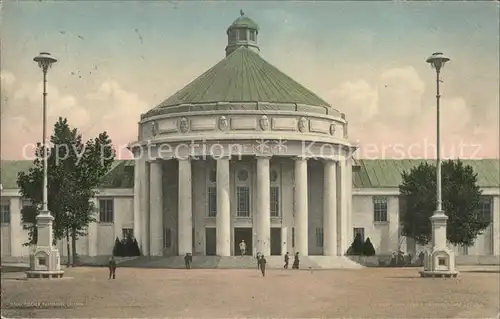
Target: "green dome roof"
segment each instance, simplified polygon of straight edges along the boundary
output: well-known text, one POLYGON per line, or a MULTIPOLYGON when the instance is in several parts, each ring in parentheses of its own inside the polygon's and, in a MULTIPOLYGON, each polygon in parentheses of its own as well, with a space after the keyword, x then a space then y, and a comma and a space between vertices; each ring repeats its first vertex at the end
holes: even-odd
POLYGON ((241 46, 227 57, 208 70, 182 89, 161 103, 149 112, 172 109, 181 112, 174 107, 184 104, 196 104, 222 102, 260 102, 283 103, 301 104, 315 106, 335 112, 328 103, 266 61, 257 53, 248 48, 241 46))
POLYGON ((251 19, 244 15, 243 11, 240 11, 240 17, 236 19, 228 29, 229 30, 235 28, 248 28, 253 29, 258 31, 259 30, 259 26, 251 19))

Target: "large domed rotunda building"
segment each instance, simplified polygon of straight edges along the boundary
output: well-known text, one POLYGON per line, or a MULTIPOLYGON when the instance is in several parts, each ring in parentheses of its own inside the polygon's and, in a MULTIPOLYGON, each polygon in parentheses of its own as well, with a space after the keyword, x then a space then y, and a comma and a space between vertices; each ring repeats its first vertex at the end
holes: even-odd
MULTIPOLYGON (((97 208, 96 221, 89 224, 85 235, 79 237, 75 245, 80 263, 107 265, 116 240, 134 235, 144 256, 183 256, 187 253, 194 254, 194 268, 254 268, 254 258, 228 257, 240 254, 239 243, 246 242, 247 255, 265 254, 270 268, 282 267, 282 255, 300 253, 301 267, 322 268, 357 268, 359 264, 344 256, 355 235, 359 235, 363 241, 370 237, 377 255, 362 262, 370 264, 389 263, 394 252, 403 251, 415 256, 425 248, 401 233, 400 214, 404 213, 405 205, 399 194, 402 172, 410 170, 424 160, 416 159, 351 159, 357 148, 349 141, 346 116, 315 94, 267 62, 261 54, 258 42, 260 31, 257 23, 242 13, 227 29, 227 44, 224 58, 182 89, 140 117, 137 141, 130 142, 129 148, 135 155, 135 160, 116 160, 98 188, 94 203, 97 208)), ((28 160, 2 160, 0 170, 0 221, 2 262, 28 262, 31 248, 25 245, 30 235, 23 227, 21 210, 31 205, 31 200, 23 198, 17 184, 18 172, 27 172, 34 163, 28 160)), ((471 247, 453 247, 457 264, 472 263, 495 264, 500 256, 500 204, 498 159, 464 160, 478 175, 478 186, 482 189, 481 212, 492 221, 471 247)), ((183 257, 148 258, 131 261, 132 265, 144 267, 184 267, 183 257)), ((68 256, 67 240, 58 240, 57 247, 63 260, 68 256)))
POLYGON ((270 64, 261 56, 258 44, 259 26, 242 13, 227 30, 226 57, 165 101, 141 116, 139 130, 139 140, 130 147, 136 156, 135 193, 136 204, 133 218, 140 223, 133 228, 143 251, 151 255, 181 255, 188 253, 227 256, 239 254, 238 244, 244 239, 249 251, 266 255, 279 255, 285 252, 299 252, 302 256, 311 253, 332 256, 344 254, 352 238, 350 223, 352 171, 351 156, 356 148, 348 141, 346 117, 321 98, 270 64), (323 247, 316 247, 316 236, 323 237, 323 247), (322 228, 321 235, 314 231, 322 228), (165 245, 166 236, 170 245, 165 245))

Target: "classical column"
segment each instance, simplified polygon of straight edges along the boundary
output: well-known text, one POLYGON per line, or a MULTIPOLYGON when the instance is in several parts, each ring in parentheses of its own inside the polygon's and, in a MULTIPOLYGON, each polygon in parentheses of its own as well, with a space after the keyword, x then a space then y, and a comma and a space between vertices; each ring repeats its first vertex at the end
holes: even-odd
POLYGON ((324 182, 323 205, 323 232, 324 236, 323 251, 323 255, 328 256, 337 256, 337 210, 336 177, 336 162, 332 160, 328 159, 324 161, 324 182))
POLYGON ((178 253, 181 257, 187 253, 192 253, 192 228, 193 224, 192 219, 192 175, 191 162, 189 158, 183 158, 178 160, 179 166, 179 171, 178 182, 179 186, 178 211, 178 253))
POLYGON ((230 180, 229 157, 223 157, 218 159, 217 160, 216 178, 217 200, 216 231, 216 254, 219 256, 231 256, 231 226, 230 203, 230 180))
POLYGON ((135 238, 138 242, 140 248, 142 246, 141 229, 142 225, 141 224, 141 216, 140 193, 140 177, 141 179, 140 170, 140 159, 135 159, 134 162, 134 213, 133 217, 134 225, 133 229, 135 238))
POLYGON ((21 212, 21 202, 22 202, 20 197, 14 197, 10 199, 10 211, 11 215, 10 222, 10 234, 11 256, 16 257, 21 257, 22 255, 23 242, 22 241, 22 235, 21 212))
POLYGON ((150 255, 149 244, 149 230, 150 226, 149 219, 150 198, 149 193, 149 165, 145 159, 141 159, 139 163, 139 179, 140 177, 139 186, 139 197, 141 228, 140 232, 141 236, 141 251, 144 256, 150 255))
POLYGON ((347 242, 348 247, 354 239, 354 234, 352 218, 352 186, 353 182, 352 167, 353 160, 350 156, 346 161, 346 186, 347 200, 346 207, 347 215, 346 220, 347 242))
POLYGON ((500 196, 496 195, 495 195, 492 200, 493 204, 492 211, 492 221, 491 225, 493 234, 492 238, 493 242, 492 244, 493 246, 493 254, 496 255, 500 255, 500 196))
POLYGON ((271 251, 270 246, 271 221, 270 218, 270 156, 257 156, 257 216, 258 220, 257 237, 257 250, 265 256, 269 256, 271 251))
POLYGON ((347 187, 346 182, 347 178, 346 169, 346 162, 344 158, 337 163, 337 178, 336 182, 337 190, 337 255, 342 256, 346 253, 349 243, 348 244, 347 224, 347 187))
POLYGON ((161 160, 157 160, 150 162, 150 235, 150 256, 163 256, 163 196, 162 181, 163 173, 161 160))
MULTIPOLYGON (((91 257, 96 256, 98 255, 97 246, 98 237, 97 230, 97 222, 92 222, 88 224, 87 233, 87 241, 88 249, 87 254, 91 257)), ((94 217, 97 221, 99 220, 98 199, 97 197, 94 197, 89 200, 94 208, 94 217)))
POLYGON ((141 194, 141 176, 140 161, 137 157, 134 161, 134 237, 137 241, 140 247, 142 246, 141 229, 142 225, 141 220, 141 204, 140 200, 141 194))
POLYGON ((308 256, 308 182, 307 159, 302 157, 295 158, 295 236, 295 252, 299 252, 300 255, 304 256, 308 256))

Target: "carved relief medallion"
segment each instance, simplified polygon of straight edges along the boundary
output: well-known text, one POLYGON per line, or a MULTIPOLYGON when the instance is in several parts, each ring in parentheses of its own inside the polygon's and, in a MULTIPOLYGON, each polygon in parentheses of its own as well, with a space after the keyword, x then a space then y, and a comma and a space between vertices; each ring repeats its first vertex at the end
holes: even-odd
POLYGON ((333 135, 335 134, 336 128, 335 123, 331 123, 330 126, 330 134, 333 135))
POLYGON ((305 132, 308 128, 308 121, 305 117, 301 117, 298 122, 298 128, 300 132, 305 132))
POLYGON ((152 121, 151 124, 151 130, 152 136, 156 136, 158 133, 158 125, 156 121, 152 121))
POLYGON ((228 121, 226 117, 225 116, 221 116, 219 119, 218 126, 219 126, 219 130, 225 131, 226 129, 227 131, 228 125, 228 121))
POLYGON ((189 120, 187 118, 183 117, 179 120, 179 129, 182 133, 186 133, 189 129, 189 120))
POLYGON ((269 120, 267 116, 266 115, 262 115, 259 121, 260 127, 263 130, 268 130, 269 128, 269 120))

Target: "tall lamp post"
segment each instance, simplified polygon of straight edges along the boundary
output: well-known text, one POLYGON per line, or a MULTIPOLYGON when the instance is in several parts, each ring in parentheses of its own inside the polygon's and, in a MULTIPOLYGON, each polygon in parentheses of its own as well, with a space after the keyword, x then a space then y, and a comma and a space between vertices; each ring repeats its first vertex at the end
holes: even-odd
POLYGON ((57 61, 50 53, 42 52, 33 59, 43 71, 43 108, 42 129, 43 165, 43 191, 42 208, 36 218, 37 224, 37 239, 35 251, 30 257, 30 270, 25 272, 28 278, 61 278, 64 273, 60 267, 60 256, 58 250, 52 246, 53 242, 52 225, 54 219, 51 215, 48 209, 48 171, 46 133, 47 111, 46 100, 47 94, 46 90, 47 76, 48 69, 57 61))
POLYGON ((42 128, 43 162, 43 198, 41 214, 50 215, 50 213, 48 210, 48 167, 47 158, 46 135, 47 109, 46 103, 47 91, 46 93, 47 75, 48 69, 58 60, 46 52, 42 52, 33 59, 38 65, 42 70, 43 74, 43 109, 42 128))
POLYGON ((442 189, 440 137, 440 71, 450 59, 441 53, 434 53, 426 60, 436 71, 436 194, 437 198, 436 209, 433 215, 430 219, 432 226, 432 247, 426 252, 424 262, 424 270, 420 272, 422 277, 455 277, 459 274, 455 269, 455 257, 453 251, 450 250, 447 245, 446 226, 448 217, 445 214, 442 208, 442 189))

